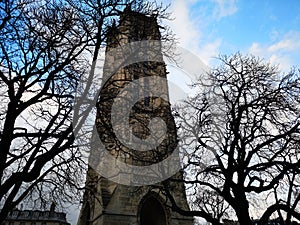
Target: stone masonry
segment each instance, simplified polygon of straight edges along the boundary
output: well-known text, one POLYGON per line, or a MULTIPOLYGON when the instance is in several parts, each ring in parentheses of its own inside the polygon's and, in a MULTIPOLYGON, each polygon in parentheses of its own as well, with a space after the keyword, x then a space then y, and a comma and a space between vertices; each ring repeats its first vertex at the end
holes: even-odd
MULTIPOLYGON (((131 165, 140 166, 150 165, 166 158, 170 155, 177 145, 176 127, 168 100, 168 87, 166 81, 155 85, 150 78, 156 76, 166 79, 166 68, 161 51, 161 47, 159 43, 161 36, 155 16, 149 16, 133 11, 127 7, 120 16, 119 25, 113 24, 108 31, 106 55, 103 74, 103 82, 97 107, 96 125, 99 137, 105 148, 112 156, 131 165), (131 111, 128 118, 123 118, 129 120, 129 127, 134 135, 142 140, 147 138, 150 134, 149 124, 150 120, 157 117, 162 118, 166 126, 166 133, 159 146, 147 151, 139 151, 130 147, 119 141, 113 129, 111 118, 112 106, 118 99, 129 102, 135 99, 134 95, 138 95, 138 101, 133 102, 131 111), (130 42, 155 40, 159 42, 149 43, 144 44, 154 46, 145 46, 145 55, 155 54, 156 60, 129 63, 124 65, 118 64, 117 60, 130 58, 130 54, 137 54, 128 50, 124 54, 120 49, 110 54, 111 50, 124 46, 130 42), (127 85, 139 78, 135 93, 120 94, 122 89, 127 85), (157 87, 150 90, 149 86, 157 87), (145 92, 147 97, 139 98, 139 96, 145 96, 145 92)), ((193 217, 185 217, 174 212, 167 206, 169 202, 160 192, 161 183, 145 186, 123 185, 114 182, 102 176, 90 167, 87 172, 86 189, 84 196, 84 200, 77 225, 193 225, 193 217)), ((173 195, 178 205, 184 209, 188 209, 184 185, 179 183, 170 187, 170 191, 173 195)), ((182 175, 179 171, 174 177, 181 177, 182 175)), ((118 127, 118 120, 113 127, 118 127)), ((97 160, 94 156, 89 160, 97 160)))

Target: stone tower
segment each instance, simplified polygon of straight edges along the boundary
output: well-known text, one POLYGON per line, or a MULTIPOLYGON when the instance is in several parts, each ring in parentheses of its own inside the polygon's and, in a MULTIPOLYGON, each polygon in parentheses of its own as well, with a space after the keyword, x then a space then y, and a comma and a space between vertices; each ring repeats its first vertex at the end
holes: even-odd
MULTIPOLYGON (((149 16, 133 11, 127 7, 120 16, 119 25, 113 24, 108 31, 106 52, 103 75, 103 80, 99 100, 97 104, 97 112, 96 125, 99 139, 102 144, 101 148, 113 158, 134 168, 140 168, 139 173, 146 167, 164 160, 172 155, 177 144, 176 126, 171 113, 170 104, 168 100, 168 88, 166 78, 166 68, 161 51, 161 46, 160 42, 161 36, 155 16, 149 16), (130 84, 132 89, 126 89, 130 84), (130 111, 126 114, 128 106, 130 111), (155 118, 161 119, 154 122, 155 118)), ((85 194, 78 225, 193 225, 193 217, 184 217, 172 211, 169 206, 169 202, 161 191, 162 179, 156 182, 155 173, 166 167, 160 167, 152 172, 147 171, 144 175, 118 170, 114 173, 116 165, 112 163, 104 164, 101 168, 108 171, 105 177, 97 168, 99 157, 106 158, 92 150, 90 161, 93 166, 88 169, 85 194), (152 185, 146 185, 149 180, 152 185)), ((178 205, 184 209, 188 209, 184 185, 177 184, 171 186, 169 191, 174 197, 178 205)), ((178 172, 173 177, 181 177, 182 173, 178 172)), ((178 163, 178 154, 173 161, 178 163)), ((167 166, 173 165, 172 160, 167 166)))

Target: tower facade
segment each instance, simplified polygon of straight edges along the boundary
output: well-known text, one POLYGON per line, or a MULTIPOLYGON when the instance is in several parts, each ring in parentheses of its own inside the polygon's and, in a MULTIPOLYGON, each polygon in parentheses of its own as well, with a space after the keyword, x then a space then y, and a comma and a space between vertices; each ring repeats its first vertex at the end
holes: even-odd
MULTIPOLYGON (((161 46, 160 42, 161 36, 156 18, 135 12, 128 8, 121 14, 118 26, 114 24, 108 31, 106 55, 104 66, 102 85, 97 106, 97 115, 96 119, 97 137, 101 143, 101 147, 109 156, 129 166, 129 170, 115 170, 116 165, 109 163, 101 167, 108 171, 106 177, 97 170, 97 162, 99 155, 93 153, 90 157, 93 166, 89 168, 87 173, 86 190, 78 224, 79 225, 193 225, 193 217, 184 217, 171 210, 169 201, 161 192, 163 184, 161 179, 156 183, 157 172, 167 172, 160 169, 167 169, 163 166, 150 172, 142 173, 143 168, 161 162, 170 157, 176 148, 177 144, 176 128, 168 99, 168 87, 166 77, 166 68, 161 51, 161 46), (138 174, 133 171, 140 167, 138 174), (147 185, 148 180, 151 185, 147 185)), ((184 186, 181 182, 170 187, 169 191, 175 199, 178 206, 184 209, 188 209, 184 186)), ((181 177, 182 173, 178 172, 173 177, 181 177)), ((174 157, 174 164, 178 162, 178 158, 174 157)), ((172 166, 172 160, 166 167, 172 166)))

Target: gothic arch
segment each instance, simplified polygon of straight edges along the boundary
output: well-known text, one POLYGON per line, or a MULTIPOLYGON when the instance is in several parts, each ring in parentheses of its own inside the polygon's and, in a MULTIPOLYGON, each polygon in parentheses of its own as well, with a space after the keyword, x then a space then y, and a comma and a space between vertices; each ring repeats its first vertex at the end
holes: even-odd
POLYGON ((138 219, 139 225, 168 225, 168 220, 169 215, 166 209, 163 204, 163 202, 161 198, 157 193, 153 192, 149 192, 148 194, 144 196, 140 202, 139 206, 138 215, 138 219))

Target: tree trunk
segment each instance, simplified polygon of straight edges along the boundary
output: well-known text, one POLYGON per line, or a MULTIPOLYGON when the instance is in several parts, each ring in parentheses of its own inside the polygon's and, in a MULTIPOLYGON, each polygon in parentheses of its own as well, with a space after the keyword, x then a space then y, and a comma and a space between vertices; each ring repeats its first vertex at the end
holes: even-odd
POLYGON ((241 208, 240 206, 239 208, 235 210, 237 214, 238 220, 240 225, 252 225, 252 221, 249 214, 248 207, 244 205, 246 204, 241 204, 241 208))

